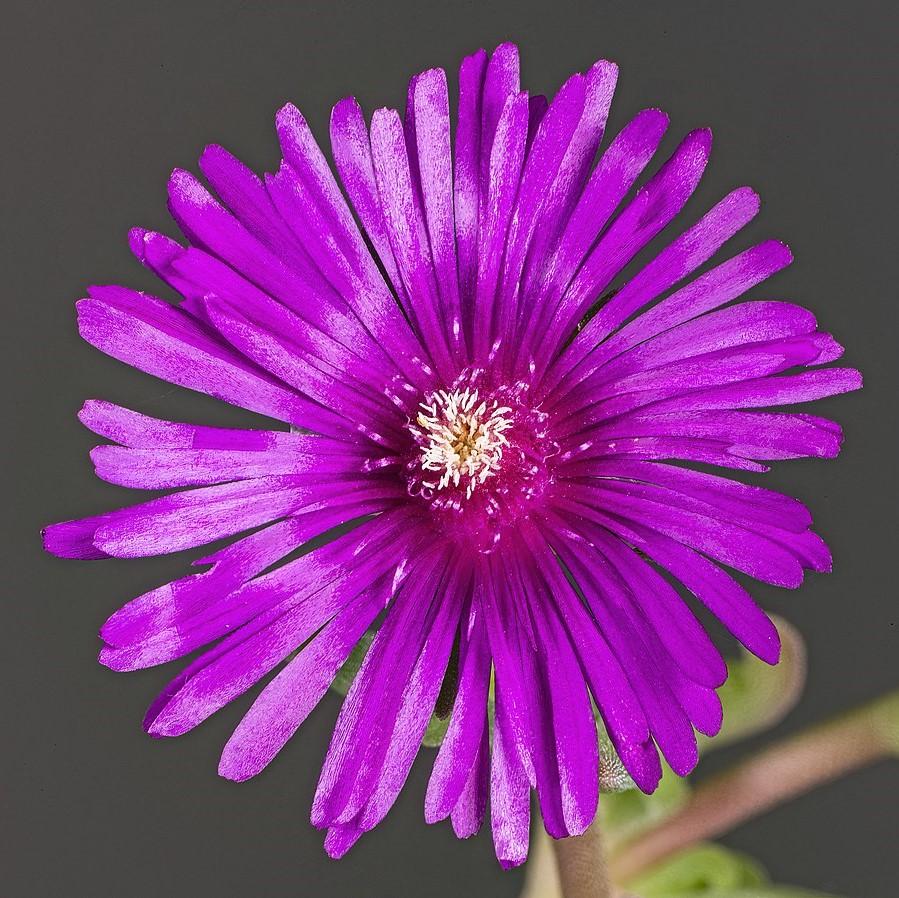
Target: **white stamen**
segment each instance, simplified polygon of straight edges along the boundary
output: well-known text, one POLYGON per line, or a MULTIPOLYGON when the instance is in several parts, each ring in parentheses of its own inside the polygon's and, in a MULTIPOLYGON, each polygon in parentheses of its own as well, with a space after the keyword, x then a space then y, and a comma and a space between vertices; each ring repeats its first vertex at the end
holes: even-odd
POLYGON ((429 489, 441 490, 452 484, 456 487, 466 480, 466 498, 470 498, 476 486, 495 474, 501 460, 503 447, 508 445, 508 440, 504 433, 513 425, 509 415, 512 410, 495 402, 490 407, 486 401, 478 402, 478 391, 467 388, 449 393, 440 390, 430 398, 430 404, 421 403, 421 409, 411 429, 421 443, 422 469, 440 473, 439 478, 422 484, 429 489))

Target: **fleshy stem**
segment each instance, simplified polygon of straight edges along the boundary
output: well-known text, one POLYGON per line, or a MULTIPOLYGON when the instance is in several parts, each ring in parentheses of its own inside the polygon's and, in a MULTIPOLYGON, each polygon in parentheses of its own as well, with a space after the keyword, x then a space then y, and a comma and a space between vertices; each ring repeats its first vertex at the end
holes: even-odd
POLYGON ((819 725, 761 751, 735 767, 700 784, 685 807, 653 828, 622 845, 611 859, 611 873, 616 883, 623 883, 667 857, 697 842, 721 835, 740 823, 817 786, 899 751, 899 694, 898 690, 855 710, 819 725))
POLYGON ((612 898, 612 890, 599 822, 595 821, 582 835, 556 840, 550 840, 555 856, 563 898, 612 898))

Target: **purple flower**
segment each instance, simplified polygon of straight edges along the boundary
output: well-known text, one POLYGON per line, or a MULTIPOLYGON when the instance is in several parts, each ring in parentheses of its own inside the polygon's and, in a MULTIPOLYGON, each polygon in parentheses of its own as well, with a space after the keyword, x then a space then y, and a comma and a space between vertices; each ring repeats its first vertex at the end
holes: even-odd
POLYGON ((530 789, 536 789, 545 826, 555 838, 583 832, 594 817, 599 792, 595 707, 622 762, 642 790, 655 789, 664 759, 681 775, 698 760, 694 730, 711 735, 720 727, 724 661, 672 581, 677 581, 756 655, 774 664, 780 651, 776 629, 727 568, 778 586, 797 588, 805 570, 829 571, 831 557, 800 501, 704 469, 764 472, 770 459, 836 456, 842 437, 837 423, 802 412, 770 410, 859 388, 858 371, 830 366, 843 350, 805 309, 784 301, 733 301, 792 261, 784 244, 767 240, 709 268, 706 264, 758 211, 758 197, 748 188, 735 189, 653 257, 634 261, 689 201, 709 158, 711 132, 692 131, 651 178, 641 179, 668 125, 660 110, 643 110, 608 144, 595 166, 618 69, 606 60, 569 79, 551 101, 519 91, 518 50, 509 43, 462 61, 454 137, 445 72, 434 68, 411 79, 406 114, 379 108, 368 126, 355 99, 339 101, 331 116, 331 145, 343 193, 300 112, 288 104, 276 117, 284 162, 261 180, 220 146, 206 148, 199 165, 217 198, 192 175, 177 169, 169 183, 170 210, 187 243, 136 228, 130 242, 137 257, 184 298, 176 305, 120 286, 94 287, 78 306, 79 332, 94 346, 131 366, 288 424, 266 432, 167 422, 94 399, 80 412, 84 425, 110 441, 91 452, 100 478, 126 487, 177 491, 127 508, 46 528, 44 545, 55 555, 75 558, 142 557, 232 540, 195 562, 201 569, 133 599, 104 623, 100 660, 114 670, 144 669, 206 648, 168 686, 146 714, 145 727, 154 737, 184 734, 279 667, 225 746, 219 772, 238 781, 261 772, 304 721, 366 630, 379 628, 339 715, 311 810, 330 854, 338 857, 387 814, 405 780, 439 696, 453 711, 426 793, 427 821, 447 818, 463 838, 479 830, 490 793, 493 836, 502 865, 521 864, 527 853, 530 789), (487 721, 492 678, 496 713, 487 721))

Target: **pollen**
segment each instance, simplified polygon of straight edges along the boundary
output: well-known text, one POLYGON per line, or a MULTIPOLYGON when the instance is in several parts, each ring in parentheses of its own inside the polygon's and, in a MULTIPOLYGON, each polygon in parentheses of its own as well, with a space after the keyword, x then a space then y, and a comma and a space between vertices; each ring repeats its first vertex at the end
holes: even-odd
POLYGON ((505 447, 509 444, 506 434, 512 426, 511 408, 480 399, 478 390, 469 387, 462 390, 436 392, 420 405, 420 411, 410 428, 418 441, 421 452, 421 466, 424 472, 433 472, 433 476, 422 481, 422 485, 431 490, 443 490, 451 486, 464 487, 466 498, 470 498, 476 487, 497 474, 505 447))

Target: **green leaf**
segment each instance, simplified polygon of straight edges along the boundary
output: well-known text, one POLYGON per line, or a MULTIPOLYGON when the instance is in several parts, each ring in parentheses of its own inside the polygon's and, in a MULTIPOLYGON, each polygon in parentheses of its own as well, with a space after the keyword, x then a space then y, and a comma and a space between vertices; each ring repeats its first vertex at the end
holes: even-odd
MULTIPOLYGON (((747 889, 729 890, 717 890, 699 893, 705 898, 838 898, 834 896, 790 886, 765 885, 758 887, 751 887, 747 889)), ((679 894, 670 898, 683 898, 679 894)))
POLYGON ((781 659, 776 666, 771 666, 744 651, 739 658, 728 661, 728 680, 717 690, 724 710, 723 726, 715 737, 698 736, 700 750, 709 750, 722 747, 766 729, 780 721, 792 708, 800 697, 805 680, 805 645, 798 632, 786 620, 774 618, 782 643, 781 659))
POLYGON ((765 885, 767 878, 764 871, 753 859, 713 843, 703 843, 682 852, 656 866, 649 872, 628 883, 628 887, 644 898, 672 898, 676 896, 705 895, 765 885))
POLYGON ((355 646, 347 659, 336 675, 331 687, 342 696, 346 696, 362 664, 375 635, 374 631, 367 631, 355 646))
POLYGON ((869 715, 875 730, 883 740, 885 746, 895 754, 899 756, 899 690, 896 690, 873 701, 864 709, 869 715))
POLYGON ((603 796, 599 806, 599 817, 611 848, 634 837, 672 815, 686 803, 691 791, 688 782, 677 775, 663 764, 663 774, 658 787, 652 795, 646 795, 632 786, 630 790, 603 796))
POLYGON ((703 893, 705 898, 838 898, 834 895, 826 895, 822 892, 810 892, 806 889, 801 889, 794 886, 762 886, 756 889, 740 889, 735 892, 713 892, 703 893))
POLYGON ((445 737, 451 717, 451 714, 441 719, 432 714, 421 743, 427 747, 436 748, 441 745, 445 737))
POLYGON ((678 854, 627 884, 627 888, 643 898, 729 898, 834 898, 792 886, 779 886, 771 884, 763 868, 754 859, 714 843, 701 843, 678 854))

